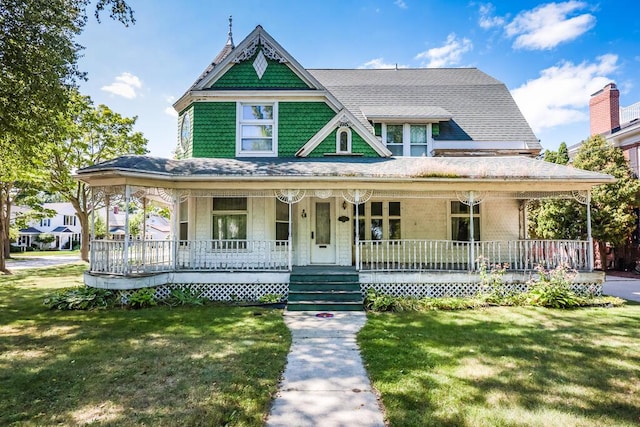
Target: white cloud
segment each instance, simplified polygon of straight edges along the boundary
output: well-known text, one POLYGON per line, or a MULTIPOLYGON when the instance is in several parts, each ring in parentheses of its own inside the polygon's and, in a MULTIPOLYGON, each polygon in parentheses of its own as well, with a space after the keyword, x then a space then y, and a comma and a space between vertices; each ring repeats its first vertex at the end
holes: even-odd
POLYGON ((580 1, 571 0, 563 3, 550 3, 538 6, 531 10, 521 12, 504 28, 508 37, 515 37, 513 47, 517 49, 541 50, 553 48, 558 45, 575 39, 594 27, 596 19, 592 14, 586 13, 570 16, 586 8, 587 4, 580 1))
POLYGON ((382 57, 376 58, 369 61, 357 67, 360 69, 387 69, 404 68, 408 67, 405 65, 393 63, 386 63, 382 57))
POLYGON ((479 23, 480 27, 484 29, 489 29, 495 27, 500 27, 504 25, 505 21, 504 17, 494 16, 493 17, 494 7, 491 3, 486 4, 481 4, 479 8, 479 15, 480 13, 479 23))
POLYGON ((457 39, 455 33, 449 34, 445 43, 443 46, 427 50, 416 55, 414 59, 422 59, 423 61, 422 65, 431 68, 445 67, 458 64, 463 54, 473 49, 472 41, 466 38, 457 39))
POLYGON ((407 9, 408 7, 404 0, 395 0, 394 3, 397 6, 402 9, 407 9))
POLYGON ((142 81, 136 76, 127 72, 123 72, 122 74, 116 77, 114 82, 109 85, 101 87, 101 90, 129 99, 133 99, 138 95, 137 90, 142 88, 142 81))
POLYGON ((595 62, 583 62, 577 65, 570 62, 563 62, 555 66, 542 70, 538 78, 527 82, 521 86, 511 91, 516 102, 535 132, 560 125, 565 125, 589 119, 587 110, 590 95, 601 89, 612 80, 608 75, 617 70, 618 66, 618 56, 613 54, 600 55, 595 62))
POLYGON ((169 116, 176 118, 178 117, 178 113, 177 112, 173 107, 169 106, 164 109, 164 113, 168 115, 169 116))

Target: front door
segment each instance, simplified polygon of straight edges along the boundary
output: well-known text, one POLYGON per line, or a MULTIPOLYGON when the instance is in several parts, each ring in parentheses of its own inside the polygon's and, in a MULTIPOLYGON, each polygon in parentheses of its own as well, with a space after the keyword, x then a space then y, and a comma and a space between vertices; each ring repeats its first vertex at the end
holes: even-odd
POLYGON ((311 233, 311 263, 318 264, 335 264, 336 260, 335 229, 335 213, 333 207, 334 202, 331 200, 315 200, 312 204, 311 233))

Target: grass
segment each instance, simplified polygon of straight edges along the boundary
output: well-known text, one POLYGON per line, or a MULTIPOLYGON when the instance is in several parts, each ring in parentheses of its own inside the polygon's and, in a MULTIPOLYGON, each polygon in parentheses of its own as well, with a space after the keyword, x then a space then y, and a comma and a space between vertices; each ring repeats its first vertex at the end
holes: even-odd
POLYGON ((11 259, 17 259, 33 257, 54 256, 62 256, 69 257, 73 256, 80 257, 80 250, 52 250, 50 251, 31 251, 19 252, 11 253, 11 259))
POLYGON ((57 289, 81 284, 81 274, 87 265, 79 264, 53 268, 21 271, 11 276, 0 276, 0 421, 0 425, 40 426, 45 425, 81 425, 90 424, 128 426, 147 425, 213 425, 258 426, 263 424, 285 363, 291 340, 279 310, 265 311, 243 307, 208 306, 170 308, 163 306, 140 310, 113 309, 101 311, 50 311, 42 305, 43 296, 57 289))
POLYGON ((640 422, 640 304, 625 307, 558 310, 540 308, 504 307, 454 312, 398 313, 369 314, 369 321, 357 338, 373 384, 381 394, 390 426, 602 426, 633 426, 640 422))

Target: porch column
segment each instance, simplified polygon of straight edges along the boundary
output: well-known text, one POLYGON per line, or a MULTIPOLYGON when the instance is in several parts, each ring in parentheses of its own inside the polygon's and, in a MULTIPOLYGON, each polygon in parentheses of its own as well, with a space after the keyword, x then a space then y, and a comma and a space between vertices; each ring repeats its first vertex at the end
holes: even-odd
MULTIPOLYGON (((87 242, 89 249, 89 262, 90 260, 89 272, 95 264, 94 250, 93 246, 95 238, 95 208, 96 204, 95 197, 95 191, 93 187, 91 189, 91 222, 90 231, 89 242, 87 242)), ((82 233, 81 236, 81 245, 83 244, 82 239, 82 233)))
POLYGON ((291 195, 289 195, 288 200, 288 219, 289 217, 288 226, 288 271, 292 272, 292 224, 293 220, 292 213, 292 205, 293 203, 291 195))
POLYGON ((593 244, 591 224, 591 209, 590 205, 591 199, 591 190, 588 190, 587 193, 586 203, 587 213, 587 230, 588 252, 588 265, 589 271, 593 271, 594 267, 594 259, 593 244))
POLYGON ((470 235, 470 259, 469 270, 471 271, 475 270, 475 253, 474 230, 474 192, 470 190, 469 195, 468 204, 470 212, 470 225, 469 229, 470 235))
POLYGON ((178 262, 177 263, 178 253, 179 225, 180 205, 180 198, 178 192, 178 190, 174 190, 173 207, 173 223, 172 227, 173 231, 172 266, 172 270, 175 271, 177 270, 178 262))
POLYGON ((359 194, 358 190, 355 190, 355 195, 354 199, 355 203, 354 205, 355 209, 355 257, 356 269, 360 271, 360 258, 359 235, 359 194))
POLYGON ((130 186, 127 184, 125 187, 125 233, 123 247, 123 272, 125 276, 128 275, 129 271, 128 258, 129 260, 129 236, 130 232, 129 227, 129 208, 131 192, 130 186))
POLYGON ((142 230, 142 246, 141 250, 142 262, 143 266, 145 265, 146 257, 145 258, 146 252, 145 254, 146 244, 146 210, 147 200, 145 196, 142 196, 143 211, 142 230))

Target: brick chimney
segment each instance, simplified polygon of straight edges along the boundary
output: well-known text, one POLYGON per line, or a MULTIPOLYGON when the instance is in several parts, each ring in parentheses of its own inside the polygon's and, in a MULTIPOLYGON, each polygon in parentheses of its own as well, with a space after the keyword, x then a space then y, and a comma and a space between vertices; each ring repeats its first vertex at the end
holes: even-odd
POLYGON ((593 135, 607 133, 620 126, 619 111, 619 91, 614 83, 609 83, 602 89, 592 95, 589 103, 590 115, 590 134, 593 135))

